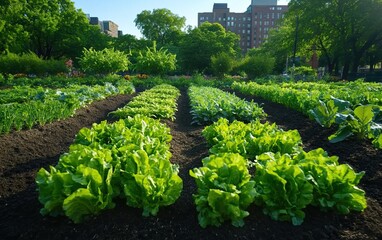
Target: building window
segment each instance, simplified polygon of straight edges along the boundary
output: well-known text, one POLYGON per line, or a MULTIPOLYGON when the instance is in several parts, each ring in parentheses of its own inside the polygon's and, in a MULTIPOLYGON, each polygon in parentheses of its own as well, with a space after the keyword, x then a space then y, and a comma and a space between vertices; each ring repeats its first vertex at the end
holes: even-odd
POLYGON ((233 26, 235 26, 234 22, 231 22, 231 26, 235 27, 233 26))
POLYGON ((244 28, 242 31, 243 35, 245 32, 244 28))
POLYGON ((246 19, 247 18, 243 17, 243 21, 246 21, 246 19))
POLYGON ((221 21, 221 17, 219 17, 218 20, 221 21))
POLYGON ((210 18, 206 17, 206 21, 207 20, 210 18))
POLYGON ((250 34, 250 30, 247 30, 247 33, 250 34))
POLYGON ((200 17, 200 20, 204 20, 204 17, 200 17))
POLYGON ((247 24, 247 28, 251 28, 251 25, 249 24, 247 24))
POLYGON ((249 17, 247 17, 247 21, 250 21, 252 19, 249 17))
POLYGON ((275 7, 270 7, 270 10, 275 10, 275 7))
POLYGON ((282 7, 277 7, 277 10, 282 10, 282 7))

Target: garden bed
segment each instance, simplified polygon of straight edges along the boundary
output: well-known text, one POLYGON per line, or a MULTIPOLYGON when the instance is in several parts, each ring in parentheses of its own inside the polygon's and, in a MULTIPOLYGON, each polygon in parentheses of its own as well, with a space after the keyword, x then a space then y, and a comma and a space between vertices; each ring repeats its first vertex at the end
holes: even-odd
POLYGON ((38 212, 42 206, 39 202, 34 181, 37 171, 41 168, 56 164, 60 155, 67 151, 76 133, 83 127, 88 127, 93 123, 106 119, 107 113, 125 104, 132 96, 115 96, 91 104, 88 108, 79 110, 76 115, 72 118, 27 131, 16 132, 0 137, 0 235, 2 239, 224 239, 382 239, 382 195, 381 191, 382 181, 382 151, 375 150, 370 143, 350 140, 335 144, 328 143, 327 138, 335 129, 324 129, 301 114, 279 105, 259 99, 253 100, 264 103, 263 108, 268 115, 267 120, 276 123, 286 130, 299 129, 306 150, 322 147, 331 155, 338 155, 341 163, 349 163, 357 171, 367 171, 359 186, 366 191, 368 207, 363 213, 354 213, 344 216, 330 212, 324 213, 313 207, 308 207, 304 223, 300 226, 294 226, 288 222, 277 222, 264 215, 260 209, 253 205, 249 210, 250 216, 244 219, 246 225, 242 228, 235 228, 228 222, 219 228, 215 227, 201 228, 198 223, 196 209, 191 195, 196 192, 196 186, 193 179, 189 176, 189 170, 201 166, 201 159, 208 155, 208 148, 201 134, 203 127, 190 125, 192 117, 190 113, 189 100, 184 90, 178 101, 178 110, 175 122, 165 121, 170 128, 173 139, 171 143, 172 162, 180 165, 180 176, 183 180, 184 185, 181 197, 171 206, 161 208, 156 217, 142 217, 142 210, 127 207, 124 201, 118 201, 115 209, 105 211, 81 224, 75 224, 65 217, 44 217, 38 212))

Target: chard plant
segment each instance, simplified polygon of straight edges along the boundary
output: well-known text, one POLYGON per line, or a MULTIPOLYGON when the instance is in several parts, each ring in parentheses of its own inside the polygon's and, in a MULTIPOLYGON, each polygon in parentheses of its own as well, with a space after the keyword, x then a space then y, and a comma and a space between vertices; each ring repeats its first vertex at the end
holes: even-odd
POLYGON ((374 139, 374 145, 379 146, 379 137, 382 132, 382 124, 378 123, 374 121, 375 117, 379 115, 375 113, 380 111, 380 108, 372 105, 362 105, 355 108, 353 112, 348 114, 343 114, 339 113, 336 117, 336 121, 339 125, 339 129, 333 135, 329 136, 329 142, 336 143, 342 141, 351 136, 354 136, 359 139, 374 139))
POLYGON ((351 106, 350 102, 335 98, 336 97, 330 96, 330 99, 324 100, 319 100, 318 104, 315 108, 308 111, 308 114, 312 117, 323 127, 329 128, 330 127, 336 122, 336 117, 338 113, 345 113, 351 111, 350 106, 351 106))

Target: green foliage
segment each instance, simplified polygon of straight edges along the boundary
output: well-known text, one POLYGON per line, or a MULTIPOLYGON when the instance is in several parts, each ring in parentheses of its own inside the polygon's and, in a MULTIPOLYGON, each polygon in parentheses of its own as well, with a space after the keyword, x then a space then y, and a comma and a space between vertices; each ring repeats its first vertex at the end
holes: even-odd
POLYGON ((315 108, 308 111, 308 114, 314 118, 322 127, 327 127, 327 128, 331 127, 332 124, 334 124, 336 119, 337 113, 343 113, 346 111, 352 111, 348 108, 351 106, 350 102, 335 98, 336 97, 330 96, 330 99, 325 101, 326 100, 319 100, 318 104, 315 108))
POLYGON ((221 78, 222 77, 224 77, 224 74, 227 74, 231 72, 234 66, 234 61, 233 57, 226 53, 222 52, 223 53, 220 53, 211 57, 211 67, 215 75, 221 78))
POLYGON ((303 221, 305 215, 302 210, 308 205, 319 206, 322 211, 334 210, 342 214, 347 214, 351 211, 363 211, 367 205, 364 191, 357 186, 365 172, 356 173, 349 165, 345 164, 339 165, 337 156, 329 157, 325 151, 321 149, 317 149, 309 152, 302 151, 297 155, 293 157, 287 154, 282 155, 278 153, 266 153, 257 157, 255 165, 256 167, 256 173, 253 179, 256 183, 255 187, 260 197, 255 199, 255 203, 264 207, 264 213, 271 216, 274 220, 286 220, 291 221, 295 225, 300 225, 303 221))
POLYGON ((243 61, 239 67, 239 69, 240 69, 246 73, 249 79, 252 79, 268 75, 272 73, 274 67, 275 61, 275 59, 266 55, 255 55, 253 56, 247 56, 243 61))
POLYGON ((151 41, 155 41, 162 45, 169 44, 174 40, 174 35, 180 34, 181 30, 184 26, 186 21, 185 17, 180 17, 167 9, 155 9, 152 11, 145 10, 138 14, 134 21, 137 27, 141 32, 145 38, 151 41))
POLYGON ((179 61, 183 71, 192 73, 195 72, 211 72, 211 57, 223 52, 236 57, 240 53, 239 44, 239 36, 234 33, 227 31, 218 23, 214 23, 204 22, 200 27, 190 30, 182 39, 180 44, 179 61))
POLYGON ((128 66, 130 63, 126 54, 122 52, 112 49, 104 49, 100 51, 99 51, 92 48, 88 49, 83 49, 83 56, 79 60, 80 65, 83 70, 87 73, 94 74, 110 74, 115 73, 120 71, 124 71, 128 70, 128 66))
POLYGON ((304 171, 306 178, 313 186, 313 201, 311 204, 315 206, 319 206, 322 210, 326 211, 330 209, 333 209, 342 214, 347 214, 351 211, 362 211, 366 208, 367 204, 364 191, 357 187, 365 172, 356 173, 349 165, 345 164, 338 165, 338 157, 335 156, 329 157, 325 151, 321 149, 317 149, 307 153, 303 151, 292 160, 304 171))
POLYGON ((112 112, 109 114, 115 117, 122 118, 126 118, 129 116, 134 116, 138 114, 158 119, 169 119, 174 120, 175 111, 177 110, 177 100, 180 95, 180 91, 176 88, 170 85, 165 84, 161 84, 156 86, 151 89, 145 91, 138 96, 134 97, 127 105, 112 112))
POLYGON ((256 193, 254 189, 254 182, 250 180, 251 177, 247 168, 247 162, 243 157, 238 154, 226 153, 228 154, 212 155, 203 159, 203 167, 191 169, 189 175, 195 179, 198 189, 197 194, 193 195, 195 203, 197 207, 199 224, 204 228, 210 225, 215 226, 219 226, 226 220, 230 220, 233 226, 240 227, 244 225, 243 218, 249 215, 246 209, 254 200, 256 193))
POLYGON ((382 35, 382 21, 379 16, 382 9, 382 1, 364 0, 366 1, 350 0, 345 2, 339 1, 328 1, 320 0, 316 1, 302 0, 291 0, 289 4, 289 9, 286 18, 290 25, 291 29, 296 29, 297 22, 296 17, 298 17, 298 45, 300 49, 304 48, 307 52, 315 44, 321 51, 322 55, 325 59, 325 63, 329 66, 329 72, 332 72, 334 65, 339 63, 340 66, 344 66, 343 75, 345 79, 351 65, 352 65, 352 71, 356 72, 357 68, 360 64, 361 57, 375 44, 379 42, 379 39, 382 35))
POLYGON ((190 98, 192 108, 191 112, 193 119, 193 123, 200 124, 215 122, 220 118, 226 118, 230 121, 236 120, 251 121, 266 116, 262 108, 256 103, 252 101, 250 102, 241 99, 233 94, 226 92, 216 88, 191 86, 188 91, 190 98))
POLYGON ((225 153, 238 153, 248 159, 255 159, 256 156, 267 152, 275 152, 293 154, 301 150, 301 138, 297 130, 284 131, 274 124, 269 124, 267 121, 264 125, 258 121, 254 121, 247 124, 239 121, 234 121, 230 124, 227 119, 220 118, 218 121, 207 127, 203 130, 202 135, 206 138, 207 142, 211 147, 210 152, 214 154, 225 153))
MULTIPOLYGON (((289 221, 296 225, 301 225, 305 217, 304 208, 309 205, 318 206, 324 211, 333 210, 346 215, 351 211, 363 211, 366 207, 365 192, 357 187, 364 173, 355 173, 351 166, 344 164, 338 165, 338 156, 329 156, 322 148, 306 152, 302 150, 301 138, 296 130, 285 132, 281 130, 274 124, 256 122, 246 123, 235 121, 231 124, 225 119, 221 119, 212 125, 205 128, 202 133, 211 147, 210 152, 219 156, 223 154, 237 154, 253 161, 248 165, 254 165, 256 169, 253 178, 255 190, 255 203, 262 208, 264 213, 273 219, 283 221, 289 221)), ((205 198, 201 198, 201 207, 205 202, 205 198)), ((203 216, 209 216, 207 209, 203 216)))
POLYGON ((11 53, 6 54, 0 56, 0 72, 4 74, 21 74, 19 73, 34 75, 56 74, 59 73, 67 72, 67 69, 63 60, 44 60, 40 58, 34 53, 30 52, 30 53, 19 55, 11 53))
POLYGON ((55 89, 24 87, 17 87, 13 89, 5 90, 0 92, 0 96, 2 100, 0 100, 0 134, 4 133, 8 133, 12 130, 30 129, 36 125, 44 125, 53 121, 67 118, 73 115, 77 109, 96 100, 102 99, 108 96, 123 93, 130 94, 134 92, 134 88, 128 81, 114 85, 107 83, 102 86, 97 85, 92 87, 75 85, 62 89, 55 89))
POLYGON ((277 155, 276 157, 271 153, 260 155, 257 159, 258 163, 255 164, 256 168, 256 173, 254 177, 256 189, 260 197, 256 199, 255 204, 265 207, 263 210, 266 215, 270 215, 273 220, 290 221, 295 225, 301 225, 304 219, 305 214, 302 210, 313 201, 313 186, 307 181, 304 173, 298 166, 291 164, 293 162, 288 155, 277 155))
POLYGON ((374 108, 376 108, 378 112, 380 107, 376 107, 372 105, 362 105, 355 108, 353 113, 344 114, 339 112, 336 116, 336 121, 339 125, 338 131, 329 137, 330 142, 334 143, 342 141, 351 136, 355 135, 359 139, 373 139, 378 138, 382 131, 382 125, 377 123, 373 121, 375 117, 374 108))
POLYGON ((317 75, 315 69, 309 66, 299 66, 297 67, 293 67, 288 69, 289 73, 290 73, 296 76, 311 76, 315 77, 317 75))
POLYGON ((154 42, 152 48, 148 48, 142 53, 140 50, 135 67, 138 72, 156 75, 163 75, 176 69, 176 55, 170 53, 165 49, 161 48, 157 51, 156 42, 154 42))
POLYGON ((140 116, 108 124, 105 120, 99 124, 94 124, 91 129, 85 128, 81 129, 67 154, 62 155, 56 167, 50 167, 50 172, 44 169, 39 170, 36 179, 37 186, 39 193, 39 200, 44 206, 41 210, 42 214, 55 216, 64 214, 76 223, 81 222, 89 216, 114 207, 116 203, 112 201, 117 197, 125 197, 129 206, 143 208, 143 216, 156 215, 160 206, 166 206, 174 203, 180 195, 182 188, 182 179, 177 175, 178 169, 170 163, 169 143, 171 139, 169 129, 156 120, 140 116))

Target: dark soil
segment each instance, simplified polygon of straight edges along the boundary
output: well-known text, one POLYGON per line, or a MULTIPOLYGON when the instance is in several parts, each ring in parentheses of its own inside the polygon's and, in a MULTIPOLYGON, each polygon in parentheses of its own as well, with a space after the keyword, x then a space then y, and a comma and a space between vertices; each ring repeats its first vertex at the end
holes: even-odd
POLYGON ((132 97, 128 96, 118 96, 94 103, 86 109, 82 109, 72 118, 27 131, 16 132, 0 137, 0 239, 7 239, 353 239, 382 239, 382 196, 380 188, 382 181, 382 153, 371 146, 370 142, 362 142, 351 140, 335 144, 328 143, 327 138, 335 129, 324 129, 301 114, 279 105, 259 99, 254 99, 264 104, 264 109, 268 114, 268 121, 275 122, 285 129, 298 129, 302 137, 306 150, 322 147, 332 155, 340 156, 340 163, 348 163, 358 171, 367 171, 359 186, 367 192, 368 208, 362 213, 354 213, 344 216, 330 212, 324 213, 313 207, 306 208, 306 217, 304 223, 297 227, 287 222, 277 222, 264 215, 260 209, 254 206, 249 209, 250 216, 245 219, 245 226, 237 229, 228 223, 218 227, 201 228, 198 223, 196 209, 191 196, 197 191, 194 181, 189 175, 189 169, 201 166, 201 159, 208 155, 208 149, 201 133, 203 126, 190 126, 191 118, 187 95, 183 91, 178 104, 178 111, 175 122, 165 121, 171 129, 173 139, 171 143, 172 161, 180 166, 180 175, 184 182, 184 188, 181 196, 174 205, 161 208, 156 217, 142 217, 142 210, 129 207, 122 201, 118 202, 115 209, 106 211, 100 215, 92 217, 82 224, 74 224, 65 217, 42 217, 39 212, 41 205, 38 201, 34 180, 37 170, 56 164, 61 154, 67 151, 76 133, 83 127, 88 127, 93 123, 106 119, 107 113, 126 103, 132 97))

